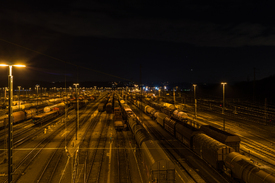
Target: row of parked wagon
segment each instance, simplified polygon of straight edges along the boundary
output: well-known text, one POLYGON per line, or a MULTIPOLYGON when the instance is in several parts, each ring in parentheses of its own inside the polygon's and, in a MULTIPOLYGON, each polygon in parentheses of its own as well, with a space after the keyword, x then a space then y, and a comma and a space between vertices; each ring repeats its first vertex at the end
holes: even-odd
POLYGON ((144 128, 140 121, 140 119, 136 116, 132 110, 127 104, 123 103, 123 107, 127 116, 129 126, 132 132, 133 133, 141 155, 141 161, 143 164, 149 182, 168 183, 175 183, 175 166, 173 162, 167 157, 165 153, 159 145, 157 141, 151 138, 151 137, 148 133, 144 128))
POLYGON ((135 104, 137 107, 147 114, 153 119, 161 126, 173 136, 195 152, 199 156, 207 162, 213 167, 220 172, 225 171, 230 171, 233 178, 250 183, 263 182, 275 182, 275 177, 269 172, 265 170, 260 169, 257 165, 253 164, 248 158, 244 156, 239 153, 240 149, 240 139, 237 135, 231 134, 208 125, 200 126, 200 128, 196 128, 188 124, 188 120, 178 120, 174 119, 170 116, 159 111, 155 109, 151 106, 139 101, 136 101, 135 104))

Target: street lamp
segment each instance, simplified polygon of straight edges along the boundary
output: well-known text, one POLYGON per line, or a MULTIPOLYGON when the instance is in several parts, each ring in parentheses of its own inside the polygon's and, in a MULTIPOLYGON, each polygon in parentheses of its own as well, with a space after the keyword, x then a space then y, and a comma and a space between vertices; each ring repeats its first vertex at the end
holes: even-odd
POLYGON ((19 111, 20 109, 20 90, 21 86, 18 86, 19 92, 18 99, 19 97, 19 111))
POLYGON ((24 65, 14 65, 0 64, 0 66, 5 67, 9 67, 8 83, 9 93, 9 105, 8 130, 8 166, 8 182, 11 183, 12 181, 12 170, 13 172, 12 164, 12 160, 13 136, 13 118, 12 111, 13 93, 13 82, 12 69, 13 65, 15 67, 27 67, 24 65))
POLYGON ((77 131, 79 124, 79 108, 78 97, 77 86, 80 84, 76 83, 74 84, 73 84, 76 88, 76 99, 77 103, 76 112, 76 141, 77 139, 77 131))
POLYGON ((36 87, 37 93, 37 107, 36 105, 37 114, 38 116, 38 88, 41 86, 37 85, 34 87, 36 87))
POLYGON ((223 129, 225 132, 225 117, 224 113, 225 105, 225 85, 228 83, 225 82, 220 83, 223 85, 223 105, 222 109, 223 119, 223 129))
POLYGON ((194 106, 195 110, 194 108, 195 112, 195 119, 197 116, 197 104, 196 91, 197 84, 193 84, 194 90, 194 102, 195 108, 194 106))

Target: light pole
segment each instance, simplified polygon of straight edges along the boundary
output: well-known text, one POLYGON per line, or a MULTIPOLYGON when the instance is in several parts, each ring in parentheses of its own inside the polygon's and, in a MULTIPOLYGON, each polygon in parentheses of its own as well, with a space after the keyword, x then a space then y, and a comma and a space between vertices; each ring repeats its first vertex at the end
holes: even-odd
POLYGON ((34 87, 36 87, 37 93, 37 107, 36 105, 37 114, 38 116, 38 88, 41 86, 37 85, 34 87))
POLYGON ((19 111, 20 109, 20 90, 21 86, 18 86, 19 92, 18 99, 19 97, 19 111))
POLYGON ((225 104, 225 85, 228 83, 225 82, 220 83, 223 85, 223 101, 222 114, 224 114, 225 104))
POLYGON ((223 105, 222 109, 223 119, 223 129, 225 132, 225 117, 224 113, 225 105, 225 85, 228 83, 225 82, 220 83, 223 85, 223 105))
POLYGON ((196 91, 197 84, 193 84, 194 90, 194 106, 195 104, 194 108, 195 112, 194 111, 195 115, 195 119, 197 116, 197 104, 196 91))
POLYGON ((77 86, 80 84, 76 83, 74 84, 73 84, 76 88, 76 99, 77 103, 76 110, 76 141, 77 139, 77 130, 79 126, 79 118, 78 114, 79 116, 79 112, 78 97, 77 86))
POLYGON ((12 162, 13 158, 12 160, 13 140, 13 119, 12 110, 13 94, 13 83, 12 68, 13 66, 18 67, 27 67, 24 65, 12 65, 0 64, 0 66, 8 66, 9 68, 8 82, 9 94, 9 108, 8 132, 8 168, 8 182, 11 183, 12 181, 12 170, 13 172, 12 162))
POLYGON ((174 86, 173 88, 173 92, 174 104, 175 106, 176 101, 175 92, 176 88, 174 86))

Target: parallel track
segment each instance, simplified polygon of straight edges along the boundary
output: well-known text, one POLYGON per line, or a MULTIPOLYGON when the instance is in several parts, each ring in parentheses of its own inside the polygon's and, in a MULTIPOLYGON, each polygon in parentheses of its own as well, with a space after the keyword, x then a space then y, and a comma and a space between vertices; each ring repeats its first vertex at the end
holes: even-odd
POLYGON ((122 131, 117 131, 117 135, 116 144, 117 152, 118 174, 118 179, 117 177, 118 183, 130 183, 132 182, 131 177, 129 163, 128 155, 127 150, 125 147, 125 140, 126 142, 124 135, 122 131))
MULTIPOLYGON (((107 138, 106 136, 107 134, 109 123, 110 121, 105 119, 106 121, 101 130, 100 135, 98 139, 97 144, 93 152, 93 153, 89 159, 89 163, 87 165, 87 175, 86 182, 93 183, 98 183, 100 178, 101 169, 103 161, 105 149, 107 138)), ((109 119, 110 114, 107 114, 106 118, 109 119)))

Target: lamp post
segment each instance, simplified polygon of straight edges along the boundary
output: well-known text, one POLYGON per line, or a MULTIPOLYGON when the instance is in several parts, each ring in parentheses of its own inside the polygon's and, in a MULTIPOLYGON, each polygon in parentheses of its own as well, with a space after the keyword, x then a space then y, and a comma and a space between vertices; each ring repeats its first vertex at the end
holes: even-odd
POLYGON ((224 114, 225 104, 225 85, 228 83, 225 82, 220 83, 223 85, 223 101, 222 114, 224 114))
POLYGON ((195 112, 194 110, 195 118, 197 117, 197 102, 196 93, 196 89, 197 85, 195 84, 193 84, 194 90, 194 108, 195 112))
POLYGON ((19 111, 20 109, 20 90, 21 86, 18 86, 19 94, 18 96, 19 100, 19 111))
POLYGON ((13 94, 13 83, 12 68, 13 66, 16 67, 26 67, 25 65, 12 65, 0 64, 0 66, 8 66, 9 68, 8 82, 9 96, 9 105, 8 130, 8 166, 8 182, 11 183, 12 181, 12 172, 13 168, 12 165, 12 161, 13 139, 13 121, 12 110, 13 94))
POLYGON ((175 93, 176 89, 174 86, 173 91, 174 104, 175 106, 176 100, 175 93))
POLYGON ((34 86, 36 87, 37 93, 37 107, 36 105, 37 114, 38 116, 38 91, 39 85, 34 86))
POLYGON ((222 109, 223 119, 223 129, 225 132, 225 117, 224 113, 225 105, 225 85, 228 83, 225 82, 220 83, 223 85, 223 105, 222 109))
POLYGON ((76 88, 76 99, 77 103, 76 112, 76 141, 77 139, 77 131, 79 124, 79 116, 78 118, 79 112, 78 97, 77 86, 80 84, 76 83, 74 84, 73 84, 76 88))

